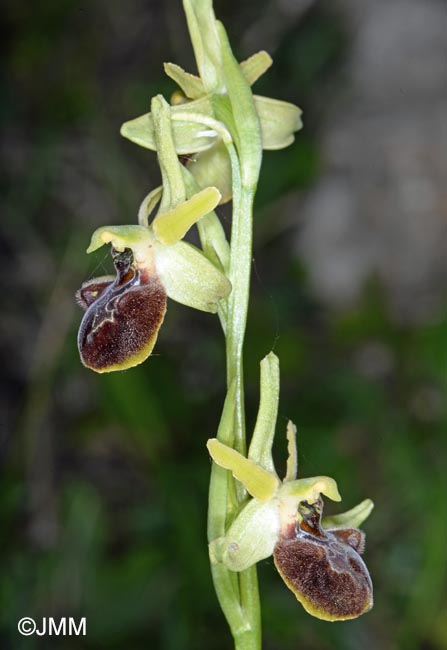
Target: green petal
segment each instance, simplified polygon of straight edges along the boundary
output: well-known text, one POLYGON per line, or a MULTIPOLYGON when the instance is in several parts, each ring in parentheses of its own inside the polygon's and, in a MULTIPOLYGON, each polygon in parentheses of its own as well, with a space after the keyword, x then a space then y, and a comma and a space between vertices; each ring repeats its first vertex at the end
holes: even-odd
POLYGON ((172 244, 181 240, 192 226, 204 216, 212 211, 219 203, 221 196, 220 192, 214 187, 208 187, 182 203, 172 210, 157 215, 152 224, 153 231, 159 241, 164 244, 172 244))
POLYGON ((122 251, 126 248, 136 249, 134 248, 152 244, 153 237, 148 229, 142 226, 136 225, 125 225, 123 226, 107 226, 98 228, 92 235, 91 242, 87 250, 87 254, 93 252, 101 247, 105 244, 111 243, 113 247, 118 251, 122 251))
POLYGON ((336 515, 325 517, 324 516, 322 522, 324 528, 359 528, 371 513, 374 507, 374 503, 369 499, 366 499, 353 508, 343 513, 336 515))
POLYGON ((197 99, 206 94, 205 88, 201 79, 195 75, 188 73, 175 63, 164 63, 164 68, 165 72, 171 79, 175 81, 187 97, 191 99, 197 99))
POLYGON ((141 226, 148 227, 148 218, 159 202, 162 196, 163 190, 163 186, 159 186, 146 195, 141 204, 138 211, 138 222, 141 226))
POLYGON ((231 284, 224 274, 217 269, 198 249, 182 241, 166 246, 155 241, 153 250, 157 272, 170 298, 182 304, 204 311, 215 313, 217 309, 217 304, 219 300, 227 297, 231 290, 231 284))
POLYGON ((223 562, 226 567, 233 571, 243 571, 260 561, 269 557, 273 554, 274 547, 279 537, 279 523, 278 504, 275 499, 262 504, 253 498, 244 508, 231 525, 225 537, 218 538, 210 544, 210 556, 213 562, 223 562))
MULTIPOLYGON (((186 97, 193 100, 202 97, 207 93, 205 87, 201 78, 186 71, 175 63, 168 62, 164 64, 165 74, 169 77, 180 87, 186 97)), ((266 71, 272 64, 272 60, 269 54, 265 51, 259 51, 240 63, 240 67, 249 85, 253 85, 266 71)))
POLYGON ((265 72, 273 63, 272 59, 266 51, 259 51, 240 63, 240 66, 246 80, 251 87, 265 72))
POLYGON ((231 471, 234 477, 242 483, 250 494, 260 502, 266 502, 275 494, 280 484, 276 476, 251 460, 246 458, 230 447, 221 443, 216 439, 210 439, 207 443, 207 447, 211 456, 216 464, 231 471))
MULTIPOLYGON (((164 64, 165 74, 169 77, 180 87, 186 97, 190 99, 198 99, 206 94, 205 87, 201 78, 186 71, 175 63, 168 62, 164 64)), ((240 63, 240 67, 249 85, 253 85, 266 71, 272 64, 272 60, 269 54, 265 51, 259 51, 240 63)))
POLYGON ((287 466, 286 475, 284 479, 284 483, 295 480, 297 476, 298 464, 298 456, 296 440, 296 433, 297 429, 293 422, 289 419, 287 426, 287 430, 286 434, 288 443, 288 451, 287 466))
POLYGON ((284 148, 291 144, 294 140, 294 133, 302 128, 301 116, 302 112, 298 107, 290 103, 270 98, 255 95, 254 100, 257 113, 261 122, 262 144, 263 149, 270 150, 275 150, 284 148))
POLYGON ((275 432, 278 408, 279 394, 279 359, 272 351, 261 361, 260 368, 260 404, 255 427, 248 453, 248 458, 275 476, 276 474, 272 456, 272 448, 275 432))
POLYGON ((325 476, 318 476, 304 479, 300 479, 284 483, 281 487, 279 493, 280 498, 292 498, 298 502, 306 500, 311 503, 316 501, 321 493, 334 501, 341 501, 336 482, 332 478, 325 476))

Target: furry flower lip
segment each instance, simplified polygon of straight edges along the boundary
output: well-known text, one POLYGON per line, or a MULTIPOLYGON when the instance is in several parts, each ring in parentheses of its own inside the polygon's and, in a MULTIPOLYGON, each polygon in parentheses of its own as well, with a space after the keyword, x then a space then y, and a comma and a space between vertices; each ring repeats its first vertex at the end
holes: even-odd
POLYGON ((131 249, 126 248, 121 252, 111 249, 117 277, 107 276, 89 281, 83 284, 76 295, 77 301, 86 311, 79 329, 78 340, 78 347, 82 363, 87 367, 100 373, 127 369, 140 363, 149 356, 156 342, 158 331, 163 321, 166 310, 167 297, 165 289, 155 273, 136 267, 131 249))
POLYGON ((364 551, 365 537, 363 532, 355 528, 324 529, 321 524, 323 503, 320 497, 313 505, 305 501, 300 503, 298 510, 301 520, 294 534, 289 538, 282 538, 276 543, 273 555, 275 564, 282 578, 308 613, 328 621, 339 621, 355 618, 371 609, 373 605, 373 589, 368 570, 359 554, 364 551))

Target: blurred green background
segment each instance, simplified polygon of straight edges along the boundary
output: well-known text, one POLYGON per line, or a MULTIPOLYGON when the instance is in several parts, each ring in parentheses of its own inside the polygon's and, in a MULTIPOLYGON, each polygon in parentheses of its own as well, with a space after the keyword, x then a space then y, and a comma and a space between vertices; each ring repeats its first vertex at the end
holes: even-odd
MULTIPOLYGON (((216 318, 171 304, 154 354, 146 364, 126 373, 98 376, 81 367, 76 348, 76 332, 81 316, 72 296, 83 280, 111 271, 106 252, 84 255, 92 230, 100 225, 133 222, 142 196, 159 182, 154 156, 119 137, 120 123, 147 111, 151 95, 162 91, 168 98, 175 85, 162 75, 162 62, 172 60, 193 71, 194 65, 180 2, 147 0, 3 2, 2 144, 3 228, 1 263, 3 279, 0 514, 0 648, 81 648, 186 650, 231 648, 231 641, 212 589, 206 549, 206 508, 210 463, 204 444, 215 433, 225 389, 223 343, 216 318), (87 617, 87 637, 20 637, 16 625, 22 616, 87 617)), ((281 359, 282 385, 276 457, 279 468, 285 464, 285 425, 290 416, 298 425, 301 476, 327 474, 337 478, 345 509, 370 496, 377 506, 367 524, 366 560, 375 584, 375 609, 354 622, 328 624, 309 617, 278 578, 271 558, 259 565, 265 650, 437 650, 446 647, 445 584, 446 271, 440 234, 447 200, 439 182, 442 166, 436 153, 439 80, 441 5, 437 0, 357 3, 302 0, 220 1, 215 4, 240 60, 261 47, 270 51, 276 64, 256 85, 256 92, 292 101, 304 109, 305 127, 289 150, 266 153, 257 203, 252 297, 246 345, 247 417, 251 427, 258 407, 258 362, 272 347, 281 359)), ((227 228, 229 210, 221 210, 227 228)))

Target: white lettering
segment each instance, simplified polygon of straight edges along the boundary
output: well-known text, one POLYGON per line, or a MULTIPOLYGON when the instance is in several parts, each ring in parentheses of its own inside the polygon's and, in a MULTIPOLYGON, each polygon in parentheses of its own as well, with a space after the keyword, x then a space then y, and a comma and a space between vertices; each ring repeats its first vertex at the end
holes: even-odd
POLYGON ((71 635, 76 635, 78 636, 82 634, 82 635, 86 636, 86 618, 84 617, 82 618, 81 618, 79 623, 77 627, 73 618, 70 618, 69 621, 68 634, 71 635))
POLYGON ((44 618, 42 620, 42 626, 40 630, 36 629, 35 632, 35 633, 40 636, 44 636, 47 632, 47 626, 46 624, 47 620, 48 619, 44 618))
POLYGON ((82 617, 78 623, 71 617, 69 618, 63 617, 57 620, 52 617, 44 617, 41 622, 40 629, 38 629, 35 621, 28 617, 23 617, 18 623, 18 629, 21 634, 27 636, 31 635, 35 633, 39 636, 50 635, 48 636, 72 635, 79 636, 81 635, 86 636, 86 617, 82 617))
POLYGON ((65 635, 66 633, 66 620, 65 618, 61 618, 58 626, 55 621, 54 618, 50 617, 49 619, 48 634, 51 635, 65 635))

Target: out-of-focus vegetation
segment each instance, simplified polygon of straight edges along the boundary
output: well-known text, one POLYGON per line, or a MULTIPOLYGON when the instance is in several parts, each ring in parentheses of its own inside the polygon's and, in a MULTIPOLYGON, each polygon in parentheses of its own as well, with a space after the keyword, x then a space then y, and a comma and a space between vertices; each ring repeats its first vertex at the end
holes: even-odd
MULTIPOLYGON (((81 317, 72 297, 81 281, 111 270, 103 251, 89 259, 84 253, 92 230, 102 224, 132 222, 141 198, 159 181, 153 155, 119 138, 119 124, 146 111, 154 92, 169 94, 175 88, 162 74, 162 61, 172 60, 191 70, 192 58, 180 2, 118 1, 20 3, 4 2, 2 102, 3 217, 4 233, 1 261, 4 284, 1 328, 3 356, 0 499, 0 647, 14 650, 50 647, 48 638, 20 637, 15 626, 22 616, 86 616, 87 637, 58 637, 56 648, 161 649, 227 649, 231 642, 211 586, 206 545, 206 502, 210 465, 204 442, 215 433, 224 394, 224 357, 217 319, 171 304, 153 357, 141 367, 119 374, 97 376, 80 366, 76 346, 76 329, 81 317)), ((439 650, 445 646, 445 526, 446 324, 441 307, 424 320, 396 319, 385 286, 372 276, 357 302, 336 310, 319 300, 308 281, 308 270, 296 252, 300 206, 310 188, 317 188, 322 171, 318 132, 337 89, 344 84, 343 67, 349 55, 350 33, 342 12, 322 2, 311 2, 285 20, 285 4, 247 2, 216 2, 216 13, 225 21, 240 59, 248 56, 247 42, 264 48, 263 35, 271 35, 275 66, 258 84, 256 92, 293 101, 305 109, 305 129, 291 149, 266 154, 258 198, 253 289, 246 348, 247 415, 252 424, 257 409, 258 362, 273 346, 281 361, 282 388, 276 462, 285 457, 285 425, 290 416, 298 425, 301 476, 323 474, 337 477, 345 509, 370 496, 377 505, 368 523, 366 559, 376 587, 373 612, 353 622, 330 624, 308 617, 277 576, 271 559, 260 566, 266 650, 439 650)))

